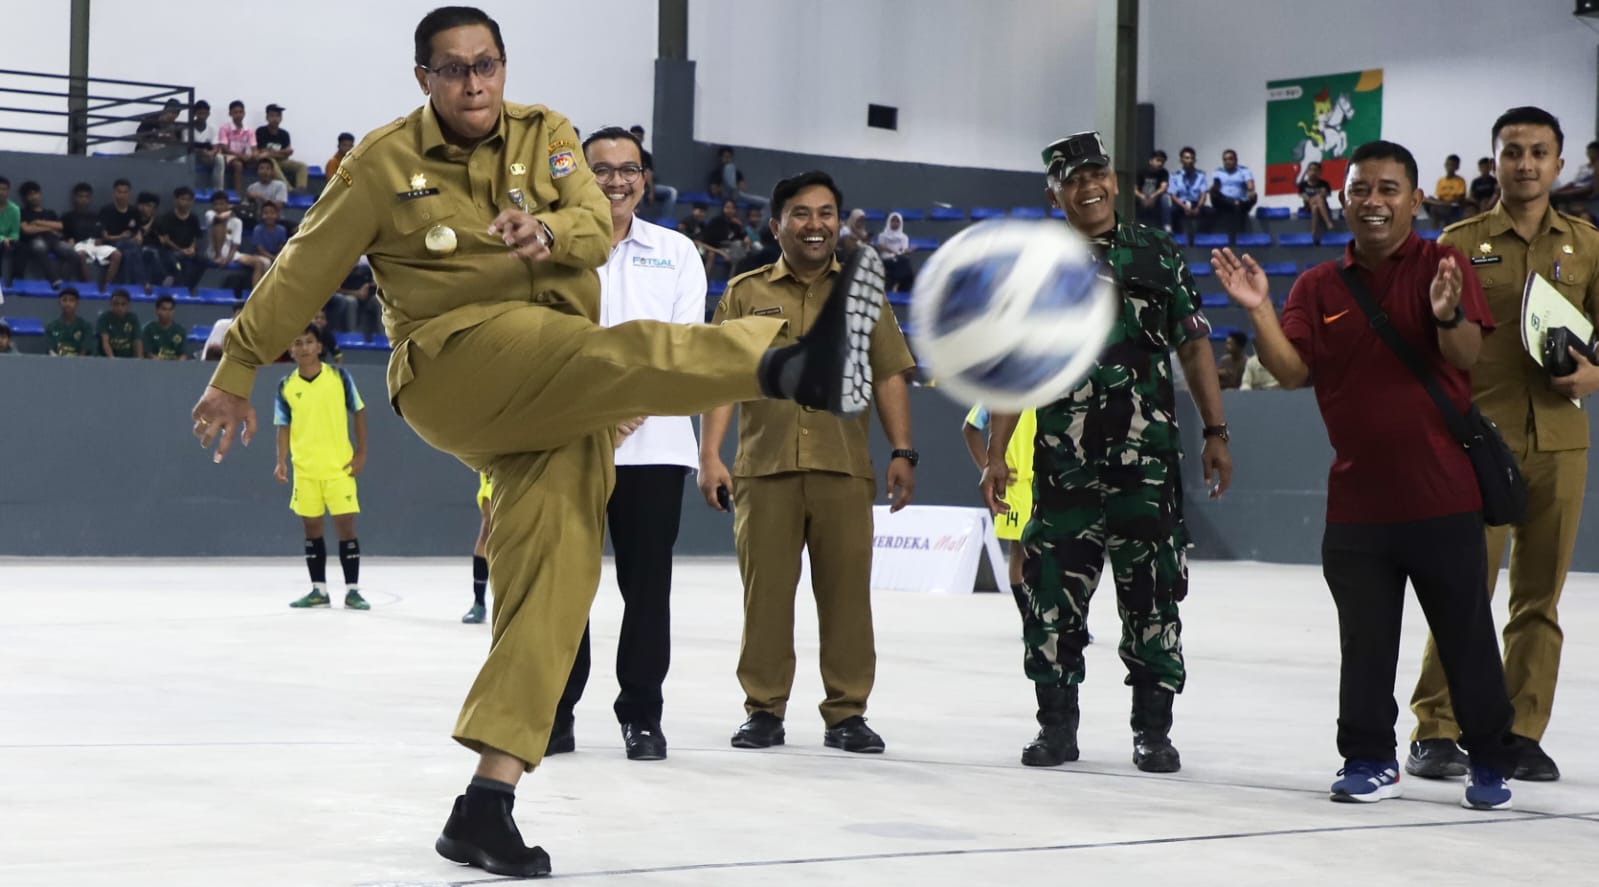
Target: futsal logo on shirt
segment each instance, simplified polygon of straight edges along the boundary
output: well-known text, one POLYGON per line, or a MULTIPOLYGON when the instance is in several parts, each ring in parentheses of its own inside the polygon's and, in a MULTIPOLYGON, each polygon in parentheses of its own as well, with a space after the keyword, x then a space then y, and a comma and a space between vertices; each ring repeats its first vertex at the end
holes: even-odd
POLYGON ((631 258, 631 263, 633 267, 649 268, 669 270, 675 269, 675 263, 670 259, 639 256, 635 256, 631 258))

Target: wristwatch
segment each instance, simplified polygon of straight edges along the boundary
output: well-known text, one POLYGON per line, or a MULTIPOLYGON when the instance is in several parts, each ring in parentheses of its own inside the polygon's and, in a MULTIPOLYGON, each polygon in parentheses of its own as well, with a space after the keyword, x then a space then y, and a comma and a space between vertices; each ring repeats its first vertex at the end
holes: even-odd
POLYGON ((1452 318, 1447 321, 1439 320, 1434 316, 1436 325, 1442 329, 1453 329, 1459 326, 1465 317, 1461 306, 1457 305, 1456 310, 1452 318))
POLYGON ((895 449, 891 451, 891 460, 897 458, 902 458, 909 462, 912 467, 916 467, 919 461, 919 454, 917 450, 913 449, 895 449))
POLYGON ((1227 424, 1224 423, 1220 425, 1210 426, 1205 426, 1202 433, 1204 438, 1216 437, 1220 438, 1223 442, 1228 442, 1230 439, 1229 429, 1227 424))

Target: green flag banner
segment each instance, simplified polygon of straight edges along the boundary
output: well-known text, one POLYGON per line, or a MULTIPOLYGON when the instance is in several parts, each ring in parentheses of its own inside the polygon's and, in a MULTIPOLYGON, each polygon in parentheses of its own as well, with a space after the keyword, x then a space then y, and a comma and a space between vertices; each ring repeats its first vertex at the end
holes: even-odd
POLYGON ((1349 156, 1358 145, 1380 138, 1383 73, 1380 69, 1275 81, 1267 83, 1266 195, 1293 194, 1309 163, 1320 162, 1322 177, 1337 191, 1346 175, 1349 156))

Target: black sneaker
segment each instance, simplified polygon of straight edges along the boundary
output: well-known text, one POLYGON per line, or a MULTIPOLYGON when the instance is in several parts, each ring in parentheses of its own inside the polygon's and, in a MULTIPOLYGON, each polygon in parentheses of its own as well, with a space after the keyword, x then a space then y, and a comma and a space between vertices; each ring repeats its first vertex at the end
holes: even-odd
POLYGON ((757 711, 750 715, 746 721, 738 728, 731 740, 732 748, 755 749, 783 745, 785 741, 785 733, 782 720, 769 712, 757 711))
POLYGON ((762 368, 762 385, 769 396, 789 397, 803 406, 848 417, 867 411, 874 388, 870 352, 873 331, 882 313, 885 298, 883 265, 880 256, 870 247, 863 246, 852 254, 835 280, 829 296, 810 329, 795 344, 770 352, 762 368), (783 366, 791 360, 800 360, 798 378, 789 392, 783 384, 783 366))
POLYGON ((885 744, 882 738, 868 726, 863 716, 852 716, 827 729, 824 734, 824 746, 849 752, 874 754, 885 751, 885 744))
POLYGON ((1519 761, 1513 772, 1512 778, 1519 781, 1558 781, 1560 777, 1558 766, 1542 748, 1537 741, 1522 737, 1517 737, 1522 747, 1519 761))
POLYGON ((551 871, 550 857, 541 847, 526 847, 512 816, 515 796, 503 792, 469 789, 468 794, 457 796, 448 821, 435 844, 436 853, 451 861, 477 867, 493 874, 522 878, 548 876, 551 871))
POLYGON ((1404 767, 1406 773, 1419 778, 1432 779, 1445 779, 1465 776, 1468 771, 1468 757, 1453 740, 1438 738, 1412 742, 1404 767))
POLYGON ((646 761, 664 760, 667 756, 667 742, 658 724, 635 722, 621 724, 621 730, 628 759, 646 761))

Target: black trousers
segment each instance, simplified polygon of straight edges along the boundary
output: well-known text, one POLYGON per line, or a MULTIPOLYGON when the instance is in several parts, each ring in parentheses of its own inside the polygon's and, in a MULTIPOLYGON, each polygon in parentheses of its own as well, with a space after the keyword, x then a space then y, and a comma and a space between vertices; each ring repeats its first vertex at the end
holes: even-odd
POLYGON ((1394 694, 1406 580, 1412 585, 1435 639, 1461 729, 1461 743, 1476 764, 1497 767, 1508 776, 1517 761, 1510 730, 1513 718, 1487 592, 1484 525, 1476 512, 1395 524, 1329 524, 1325 530, 1322 554, 1324 574, 1338 610, 1341 650, 1340 694, 1337 745, 1343 757, 1386 761, 1396 759, 1395 723, 1399 710, 1394 694))
MULTIPOLYGON (((670 595, 674 546, 678 536, 686 471, 682 466, 618 466, 615 487, 606 508, 618 583, 625 604, 617 651, 616 673, 620 691, 613 707, 619 723, 639 722, 659 724, 662 714, 662 688, 670 663, 670 595)), ((578 653, 556 713, 559 718, 570 718, 583 693, 590 672, 591 658, 589 628, 586 624, 578 653)))

